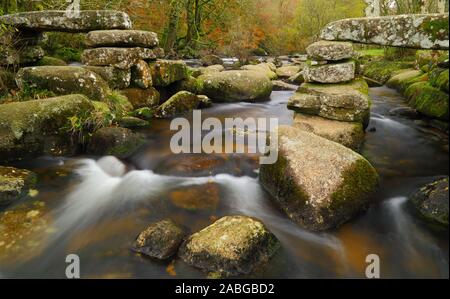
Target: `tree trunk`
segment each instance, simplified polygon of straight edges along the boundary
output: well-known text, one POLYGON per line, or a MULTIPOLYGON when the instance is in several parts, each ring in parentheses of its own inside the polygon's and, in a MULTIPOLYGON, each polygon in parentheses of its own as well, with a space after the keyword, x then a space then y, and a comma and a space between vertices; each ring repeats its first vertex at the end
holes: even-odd
POLYGON ((176 41, 177 41, 178 25, 181 12, 182 11, 183 1, 177 0, 172 0, 170 3, 170 11, 169 20, 166 31, 166 38, 164 46, 164 49, 167 51, 174 49, 176 41))

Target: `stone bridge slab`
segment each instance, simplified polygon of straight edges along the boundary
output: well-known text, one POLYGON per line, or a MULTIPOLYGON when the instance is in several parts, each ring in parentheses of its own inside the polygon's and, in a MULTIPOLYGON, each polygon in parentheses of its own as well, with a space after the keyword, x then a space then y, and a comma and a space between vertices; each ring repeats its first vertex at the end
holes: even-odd
POLYGON ((65 11, 53 11, 44 11, 24 12, 10 15, 0 16, 0 24, 5 24, 10 25, 22 30, 43 31, 78 32, 87 32, 95 30, 120 29, 131 29, 132 23, 128 15, 124 12, 107 10, 89 10, 81 11, 76 15, 70 15, 65 11))
POLYGON ((330 23, 321 31, 321 38, 325 40, 344 41, 351 41, 356 43, 371 44, 385 46, 425 49, 449 50, 449 14, 417 14, 415 15, 402 15, 375 17, 344 19, 330 23))

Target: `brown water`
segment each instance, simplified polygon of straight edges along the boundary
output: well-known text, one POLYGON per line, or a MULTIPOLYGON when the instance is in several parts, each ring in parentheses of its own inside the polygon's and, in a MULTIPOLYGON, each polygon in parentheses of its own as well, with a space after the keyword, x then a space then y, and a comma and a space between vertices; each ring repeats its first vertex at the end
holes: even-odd
MULTIPOLYGON (((171 134, 168 120, 154 121, 151 128, 143 131, 147 139, 147 145, 125 162, 127 175, 121 178, 104 177, 94 160, 84 161, 83 180, 73 172, 82 158, 98 159, 102 157, 82 157, 70 159, 44 157, 15 164, 39 173, 39 194, 32 199, 9 208, 0 217, 9 221, 3 229, 6 233, 0 240, 0 277, 65 278, 65 255, 74 253, 80 256, 82 278, 205 278, 205 274, 185 264, 178 258, 165 262, 155 261, 132 253, 129 248, 137 234, 154 221, 168 217, 192 231, 197 231, 224 215, 242 214, 257 217, 263 221, 282 243, 282 248, 267 265, 251 276, 257 278, 325 278, 364 277, 367 254, 379 254, 382 278, 449 278, 448 230, 431 226, 420 219, 406 198, 419 187, 442 175, 448 175, 448 137, 436 131, 423 129, 410 120, 389 116, 387 112, 392 108, 404 105, 401 96, 388 88, 373 88, 371 94, 374 103, 370 128, 375 128, 376 132, 368 132, 362 154, 370 160, 380 173, 381 185, 376 201, 369 210, 335 231, 324 233, 312 233, 301 229, 276 209, 258 183, 258 159, 257 155, 241 154, 228 155, 210 154, 173 155, 169 147, 171 134)), ((278 117, 281 124, 291 124, 293 113, 285 107, 291 92, 273 92, 271 101, 263 103, 218 104, 202 112, 204 117, 278 117)), ((103 160, 100 165, 121 172, 122 165, 103 160)))

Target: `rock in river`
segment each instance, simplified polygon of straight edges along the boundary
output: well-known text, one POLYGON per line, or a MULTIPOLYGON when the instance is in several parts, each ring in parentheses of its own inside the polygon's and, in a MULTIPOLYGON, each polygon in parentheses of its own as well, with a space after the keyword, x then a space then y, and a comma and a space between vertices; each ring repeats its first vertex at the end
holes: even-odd
POLYGON ((204 229, 192 235, 185 241, 180 249, 180 257, 187 263, 193 266, 209 272, 214 272, 220 275, 227 276, 236 276, 242 274, 249 274, 258 266, 268 261, 274 254, 279 247, 279 243, 275 236, 269 231, 265 227, 263 223, 256 219, 244 216, 225 216, 204 229))
POLYGON ((448 226, 449 206, 449 177, 442 179, 438 180, 424 187, 419 190, 413 195, 411 199, 414 205, 418 210, 426 219, 448 226))
POLYGON ((258 72, 243 70, 241 71, 226 71, 206 74, 201 76, 198 78, 203 84, 203 93, 215 101, 225 102, 248 101, 263 100, 269 98, 272 91, 272 84, 268 77, 258 72))
POLYGON ((0 207, 8 205, 19 199, 27 194, 31 188, 35 185, 36 181, 36 175, 32 172, 28 170, 23 169, 19 169, 12 167, 8 167, 0 166, 0 207))
POLYGON ((47 90, 59 95, 76 94, 84 94, 92 100, 103 100, 108 92, 109 88, 106 82, 97 74, 85 68, 72 66, 41 66, 39 67, 29 67, 20 69, 16 76, 16 82, 18 87, 22 90, 36 89, 39 90, 47 90))
POLYGON ((171 220, 169 219, 165 219, 151 225, 142 232, 140 233, 135 242, 132 249, 137 252, 157 259, 163 260, 167 259, 176 254, 180 245, 183 241, 186 233, 183 228, 180 227, 171 220))
POLYGON ((86 36, 85 43, 87 47, 95 48, 98 47, 134 47, 153 48, 158 46, 159 42, 157 34, 153 32, 140 30, 99 30, 89 32, 86 36))
POLYGON ((339 144, 294 127, 280 126, 279 131, 278 159, 276 163, 268 165, 261 165, 260 174, 260 180, 263 186, 272 196, 273 200, 294 222, 307 229, 318 231, 334 228, 349 220, 356 214, 367 207, 378 184, 378 176, 376 171, 366 159, 355 152, 339 144))
POLYGON ((180 81, 188 77, 187 68, 186 64, 182 61, 162 60, 158 60, 149 64, 152 73, 153 85, 156 87, 165 87, 175 82, 180 81))
POLYGON ((76 33, 81 32, 86 32, 94 30, 111 29, 128 29, 133 26, 129 17, 126 13, 112 10, 83 10, 78 12, 79 16, 75 17, 68 15, 67 11, 45 10, 47 11, 41 11, 23 12, 15 14, 0 16, 0 23, 11 25, 17 28, 35 31, 51 31, 72 32, 76 33))
POLYGON ((119 158, 126 158, 132 155, 144 142, 144 141, 140 134, 135 133, 129 129, 117 127, 107 127, 101 129, 94 133, 89 142, 87 148, 87 153, 95 155, 111 155, 115 156, 119 158))
POLYGON ((60 154, 59 147, 72 142, 63 129, 69 125, 69 118, 73 116, 83 117, 93 111, 94 107, 91 101, 83 95, 68 95, 64 96, 48 99, 12 103, 0 105, 0 160, 12 160, 27 157, 35 156, 46 153, 60 154))
POLYGON ((180 91, 174 95, 168 100, 158 107, 156 111, 156 116, 160 118, 171 117, 184 112, 190 111, 197 108, 200 102, 198 97, 194 94, 187 91, 180 91))
POLYGON ((130 88, 122 90, 121 89, 121 93, 127 97, 129 102, 131 103, 134 109, 149 107, 154 107, 159 105, 160 99, 160 94, 155 88, 151 87, 147 89, 135 88, 130 88))
POLYGON ((131 80, 131 73, 129 69, 122 70, 118 68, 105 66, 85 66, 83 67, 97 74, 104 79, 111 89, 124 89, 130 86, 131 80))

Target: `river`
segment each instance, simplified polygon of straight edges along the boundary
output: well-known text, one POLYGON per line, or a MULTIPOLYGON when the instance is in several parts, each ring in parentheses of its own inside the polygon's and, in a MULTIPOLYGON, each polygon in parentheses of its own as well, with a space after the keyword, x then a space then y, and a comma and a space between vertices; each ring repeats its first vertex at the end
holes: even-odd
MULTIPOLYGON (((369 210, 338 229, 324 233, 313 233, 303 230, 293 223, 272 204, 268 195, 258 184, 258 156, 249 154, 205 154, 175 155, 170 151, 169 144, 171 136, 168 120, 154 120, 151 128, 142 130, 148 143, 130 158, 121 162, 108 158, 95 162, 99 157, 56 158, 46 157, 17 163, 13 165, 33 170, 39 175, 38 194, 31 200, 9 208, 6 212, 30 215, 29 211, 38 211, 39 215, 28 223, 4 228, 13 244, 14 252, 0 243, 0 277, 23 278, 65 278, 65 255, 76 254, 80 257, 82 278, 205 278, 205 274, 187 265, 179 259, 163 262, 156 261, 134 254, 130 248, 136 236, 152 222, 168 217, 194 232, 208 225, 221 216, 239 214, 257 217, 265 223, 281 242, 282 248, 265 266, 250 277, 259 278, 365 278, 366 255, 377 254, 380 258, 382 278, 449 278, 448 230, 430 226, 419 218, 407 199, 416 189, 442 175, 448 175, 448 136, 431 129, 424 129, 415 121, 389 115, 388 110, 405 105, 401 96, 390 88, 371 88, 370 93, 373 101, 371 121, 362 153, 377 169, 381 178, 381 186, 374 203, 369 210), (106 169, 111 175, 105 176, 100 169, 106 169)), ((203 111, 203 117, 243 117, 278 117, 280 124, 290 124, 294 113, 285 107, 292 92, 277 91, 272 93, 271 101, 260 103, 217 104, 203 111)))

